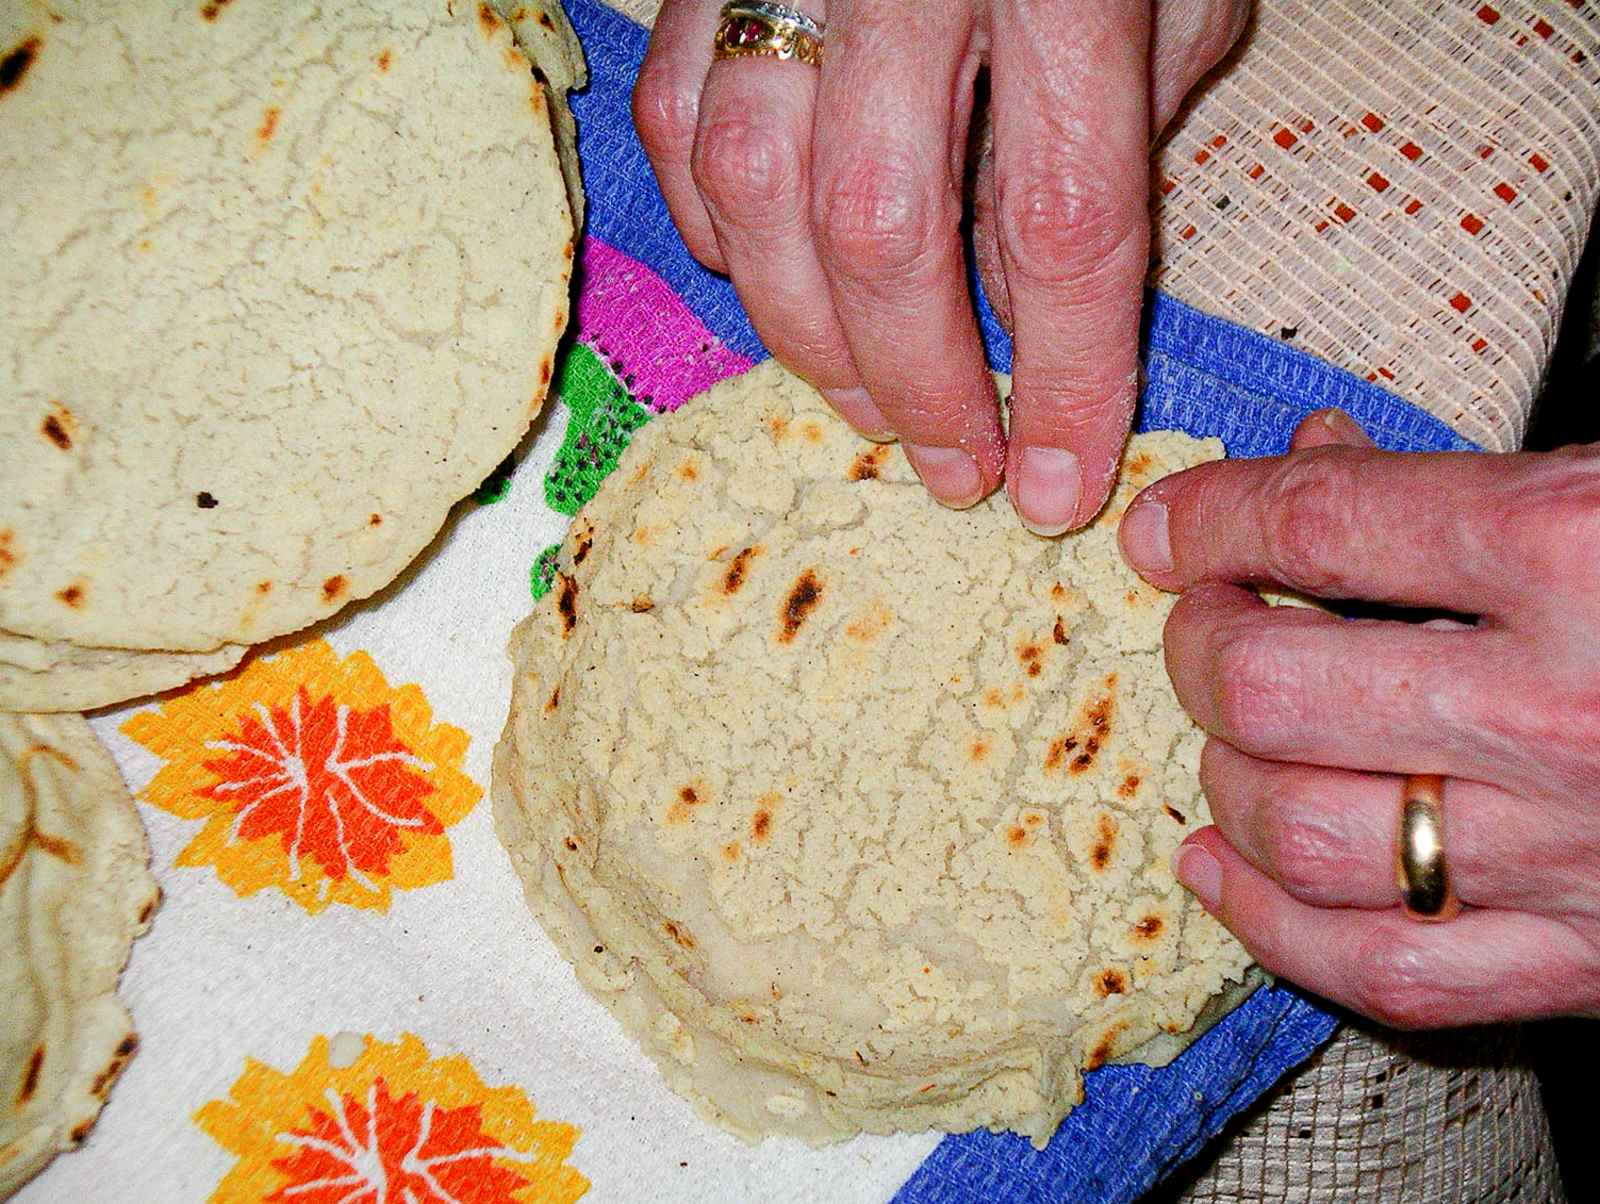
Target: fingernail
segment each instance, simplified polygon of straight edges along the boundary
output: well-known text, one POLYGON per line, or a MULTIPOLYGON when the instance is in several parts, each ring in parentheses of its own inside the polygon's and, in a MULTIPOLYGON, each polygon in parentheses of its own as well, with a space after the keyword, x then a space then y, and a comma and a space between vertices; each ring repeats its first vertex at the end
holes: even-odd
POLYGON ((1125 514, 1120 527, 1120 539, 1125 557, 1136 570, 1147 572, 1168 572, 1174 567, 1170 541, 1168 511, 1163 503, 1153 500, 1146 500, 1136 504, 1125 514))
POLYGON ((1070 527, 1078 509, 1081 490, 1081 475, 1077 457, 1064 449, 1028 446, 1019 457, 1015 496, 1018 513, 1025 525, 1036 534, 1047 536, 1060 535, 1070 527))
POLYGON ((1373 442, 1358 423, 1348 414, 1338 409, 1329 409, 1323 412, 1322 421, 1325 427, 1343 443, 1365 446, 1372 446, 1373 442))
POLYGON ((824 397, 843 418, 865 437, 881 443, 894 440, 895 435, 889 423, 865 389, 857 387, 844 389, 821 389, 824 397))
POLYGON ((905 444, 904 449, 907 458, 927 488, 941 504, 960 509, 973 505, 983 497, 983 479, 977 461, 971 454, 960 448, 935 447, 905 444))
POLYGON ((1190 843, 1180 846, 1173 855, 1172 869, 1179 881, 1198 898, 1208 910, 1215 911, 1219 905, 1222 882, 1222 872, 1220 864, 1212 854, 1199 844, 1190 843))

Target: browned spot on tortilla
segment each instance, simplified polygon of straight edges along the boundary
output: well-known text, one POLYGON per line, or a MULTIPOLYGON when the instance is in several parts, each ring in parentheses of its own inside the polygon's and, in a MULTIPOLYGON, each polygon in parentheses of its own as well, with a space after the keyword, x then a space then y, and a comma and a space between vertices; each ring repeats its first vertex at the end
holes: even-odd
POLYGON ((1169 804, 1164 803, 1163 808, 1167 815, 1181 825, 1187 825, 1187 820, 1184 814, 1174 808, 1169 804))
POLYGON ((540 385, 547 385, 551 378, 552 372, 552 363, 549 357, 545 357, 540 364, 540 385))
POLYGON ((94 1124, 94 1116, 82 1121, 70 1131, 69 1137, 73 1146, 79 1146, 85 1141, 94 1124))
POLYGON ((753 815, 751 823, 752 838, 758 843, 765 843, 770 833, 772 818, 771 813, 763 808, 756 811, 753 815))
POLYGON ((57 414, 53 413, 45 418, 41 426, 41 430, 44 436, 59 449, 65 451, 70 450, 72 443, 71 437, 66 427, 57 414))
POLYGON ((1100 814, 1097 823, 1098 838, 1091 847, 1089 854, 1090 865, 1097 872, 1103 871, 1109 863, 1115 846, 1118 831, 1115 823, 1108 815, 1100 814))
POLYGON ((1005 836, 1006 841, 1013 847, 1019 847, 1027 841, 1028 835, 1025 829, 1017 825, 1011 825, 1006 829, 1005 836))
POLYGON ((743 1023, 747 1025, 754 1025, 759 1022, 757 1017, 749 1013, 742 1012, 738 1014, 738 1019, 743 1023))
POLYGON ((761 554, 762 550, 759 545, 752 545, 735 554, 724 573, 722 585, 724 594, 731 596, 741 588, 745 580, 749 561, 754 557, 761 554))
POLYGON ((18 556, 12 547, 14 532, 9 529, 0 531, 0 578, 18 562, 18 556))
POLYGON ((650 611, 654 608, 654 603, 652 598, 645 594, 640 594, 635 597, 630 604, 630 610, 634 613, 646 613, 650 611))
POLYGON ((491 35, 499 29, 501 20, 488 3, 480 3, 478 7, 478 19, 481 27, 486 35, 491 35))
POLYGON ((17 1106, 25 1105, 33 1096, 37 1088, 45 1054, 45 1047, 41 1044, 35 1048, 31 1056, 17 1095, 17 1106))
POLYGON ((563 840, 564 847, 570 852, 574 852, 578 851, 578 843, 573 837, 569 836, 563 840))
POLYGON ((37 58, 41 45, 41 39, 36 36, 23 41, 0 58, 0 97, 14 90, 20 85, 24 76, 37 58))
POLYGON ((1042 671, 1042 661, 1043 649, 1036 643, 1029 641, 1021 645, 1018 650, 1018 659, 1026 674, 1031 677, 1038 677, 1042 671))
POLYGON ((788 420, 780 415, 774 415, 768 422, 768 430, 774 442, 780 442, 786 437, 788 426, 788 420))
POLYGON ((58 591, 55 596, 63 603, 70 608, 76 609, 81 605, 85 592, 82 584, 75 582, 58 591))
POLYGON ((538 16, 539 23, 548 30, 553 32, 555 28, 554 24, 548 12, 541 11, 538 16))
POLYGON ((678 467, 677 474, 682 481, 692 482, 698 479, 698 470, 692 459, 685 459, 678 467))
POLYGON ((1125 1021, 1119 1021, 1108 1028, 1091 1050, 1085 1063, 1085 1070, 1098 1069, 1112 1056, 1118 1036, 1128 1027, 1125 1021))
POLYGON ((846 637, 861 643, 869 643, 886 630, 893 615, 881 599, 875 599, 846 625, 845 632, 846 637))
POLYGON ((684 785, 679 792, 679 797, 684 803, 693 805, 701 801, 699 795, 692 785, 684 785))
POLYGON ((337 574, 325 580, 322 586, 322 595, 325 602, 330 603, 336 600, 344 591, 346 584, 345 577, 337 574))
POLYGON ((537 68, 534 69, 537 82, 531 87, 529 100, 531 109, 536 117, 544 115, 544 98, 541 86, 544 82, 537 68))
POLYGON ((554 329, 560 331, 565 325, 567 316, 564 308, 559 308, 555 311, 554 324, 554 329))
POLYGON ((848 474, 850 480, 859 481, 878 479, 881 467, 889 452, 888 446, 880 444, 862 452, 855 457, 848 474))
POLYGON ((272 581, 268 580, 261 580, 255 587, 258 594, 264 595, 270 592, 273 587, 272 581))
POLYGON ((1064 625, 1063 620, 1058 616, 1055 621, 1052 634, 1053 641, 1058 645, 1066 645, 1069 641, 1064 625))
POLYGON ((806 441, 814 445, 820 442, 822 437, 821 427, 814 421, 808 421, 801 427, 801 434, 806 441))
POLYGON ((1164 924, 1162 917, 1153 913, 1140 918, 1132 926, 1132 931, 1136 938, 1143 940, 1152 940, 1162 932, 1164 924))
POLYGON ((160 889, 143 905, 136 919, 136 923, 141 926, 148 922, 161 899, 160 889))
POLYGON ((263 144, 271 139, 275 132, 280 114, 279 108, 275 106, 270 106, 265 109, 262 121, 256 132, 257 139, 263 144))
POLYGON ((780 615, 780 628, 777 638, 779 643, 787 644, 793 641, 800 627, 820 602, 823 586, 813 570, 808 568, 800 576, 790 590, 784 602, 780 615))
POLYGON ((82 863, 82 854, 77 845, 69 840, 53 836, 35 829, 33 833, 33 841, 43 851, 67 864, 76 866, 82 863))
POLYGON ((576 580, 561 573, 557 573, 560 583, 557 604, 557 608, 562 620, 564 637, 571 634, 576 624, 576 600, 579 590, 576 580))
POLYGON ((672 921, 666 921, 663 925, 664 931, 678 944, 686 950, 691 951, 695 948, 695 942, 688 932, 681 929, 672 921))
POLYGON ((1070 735, 1064 735, 1057 738, 1050 743, 1042 767, 1048 772, 1059 768, 1066 755, 1077 747, 1078 741, 1070 735))
POLYGON ((989 753, 989 744, 981 738, 973 741, 969 748, 969 759, 975 763, 983 761, 989 753))
POLYGON ((934 1088, 936 1084, 934 1083, 928 1083, 918 1088, 918 1094, 926 1093, 934 1088))
POLYGON ((1093 981, 1093 987, 1097 996, 1103 999, 1111 995, 1124 993, 1126 989, 1126 983, 1123 975, 1119 970, 1107 968, 1096 975, 1093 981))
POLYGON ((528 70, 529 64, 527 57, 513 47, 506 47, 503 52, 503 61, 512 72, 523 73, 528 70))
POLYGON ((1129 606, 1135 606, 1139 604, 1140 600, 1138 592, 1130 589, 1125 596, 1125 600, 1129 606))
POLYGON ((153 243, 147 238, 140 240, 137 245, 137 250, 143 254, 149 254, 153 249, 153 243))
POLYGON ((145 186, 140 191, 139 195, 142 201, 148 206, 153 208, 157 200, 157 195, 154 188, 150 186, 145 186))
POLYGON ((592 536, 586 533, 577 540, 573 555, 573 562, 574 566, 580 565, 585 560, 591 549, 593 544, 592 536))
POLYGON ((1126 467, 1127 471, 1131 474, 1140 474, 1148 470, 1151 465, 1151 458, 1147 452, 1140 451, 1130 459, 1126 467))
POLYGON ((573 257, 574 253, 573 243, 570 239, 565 245, 563 251, 563 255, 565 259, 570 261, 573 257))
POLYGON ((392 62, 392 53, 390 49, 386 48, 377 56, 376 64, 379 72, 387 72, 392 62))
POLYGON ((1132 798, 1140 785, 1141 779, 1137 774, 1129 774, 1117 788, 1117 794, 1124 799, 1132 798))
POLYGON ((1050 595, 1052 599, 1059 602, 1063 600, 1066 596, 1067 590, 1061 582, 1055 582, 1050 589, 1050 595))
POLYGON ((722 847, 721 851, 721 855, 725 861, 732 863, 737 861, 740 853, 740 845, 736 842, 730 842, 722 847))
POLYGON ((560 688, 558 684, 553 690, 548 699, 544 709, 546 713, 552 712, 558 708, 560 700, 560 688))
POLYGON ((208 0, 208 3, 204 4, 199 11, 203 19, 209 22, 216 20, 221 11, 230 4, 232 0, 208 0))
POLYGON ((130 1033, 118 1046, 109 1062, 95 1078, 90 1086, 91 1093, 98 1097, 103 1097, 118 1076, 132 1054, 137 1048, 137 1037, 130 1033))
POLYGON ((381 525, 383 520, 381 515, 377 513, 370 513, 368 521, 368 525, 372 527, 376 527, 381 525))

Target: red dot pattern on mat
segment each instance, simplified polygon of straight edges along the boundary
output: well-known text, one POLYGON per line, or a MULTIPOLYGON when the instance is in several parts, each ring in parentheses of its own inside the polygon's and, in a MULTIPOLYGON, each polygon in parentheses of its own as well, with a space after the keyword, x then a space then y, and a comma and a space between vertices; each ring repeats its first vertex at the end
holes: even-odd
POLYGON ((1488 5, 1484 5, 1477 10, 1478 18, 1488 24, 1492 25, 1496 23, 1500 20, 1500 13, 1494 8, 1488 5))
POLYGON ((1471 235, 1475 236, 1484 228, 1484 223, 1480 218, 1468 212, 1462 217, 1460 222, 1461 228, 1471 235))

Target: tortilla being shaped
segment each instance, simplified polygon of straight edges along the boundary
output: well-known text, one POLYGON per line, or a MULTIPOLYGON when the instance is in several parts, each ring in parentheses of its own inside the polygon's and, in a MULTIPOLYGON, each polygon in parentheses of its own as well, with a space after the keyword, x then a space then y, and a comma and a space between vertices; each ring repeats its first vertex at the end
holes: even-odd
POLYGON ((32 3, 0 0, 0 229, 7 230, 0 289, 8 299, 0 339, 0 634, 45 645, 33 659, 60 662, 72 679, 54 699, 19 654, 0 677, 0 706, 59 709, 108 704, 237 661, 241 649, 317 621, 390 582, 439 530, 449 510, 509 455, 542 405, 567 313, 574 233, 547 98, 581 77, 582 62, 554 8, 517 10, 548 42, 552 71, 540 74, 492 5, 415 0, 321 6, 302 0, 273 4, 32 3))
POLYGON ((748 1138, 784 1132, 818 1143, 865 1131, 1011 1129, 1042 1144, 1082 1096, 1081 1072, 1127 1056, 1161 1063, 1254 985, 1248 954, 1176 883, 1167 863, 1180 840, 1210 818, 1196 776, 1203 734, 1181 711, 1164 673, 1160 636, 1172 599, 1139 581, 1118 555, 1115 525, 1136 490, 1159 476, 1222 454, 1220 443, 1167 433, 1135 437, 1113 502, 1087 531, 1053 541, 1028 534, 1000 495, 962 513, 932 503, 897 448, 865 442, 837 421, 813 390, 770 361, 645 427, 568 534, 551 592, 515 633, 512 713, 494 761, 496 821, 538 917, 580 978, 708 1118, 748 1138))
POLYGON ((145 833, 116 767, 81 715, 0 715, 0 999, 7 1001, 0 1013, 0 1199, 11 1195, 58 1153, 84 1142, 117 1076, 138 1045, 130 1017, 114 992, 133 939, 145 930, 160 896, 149 870, 145 833))

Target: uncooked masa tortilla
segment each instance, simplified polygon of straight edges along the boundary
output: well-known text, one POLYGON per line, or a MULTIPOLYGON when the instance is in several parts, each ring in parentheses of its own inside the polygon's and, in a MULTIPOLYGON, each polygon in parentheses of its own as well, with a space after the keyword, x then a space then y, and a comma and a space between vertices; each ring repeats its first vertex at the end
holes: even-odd
POLYGON ((582 75, 582 58, 556 4, 516 5, 516 29, 495 5, 427 0, 156 3, 0 0, 0 296, 0 709, 85 709, 149 692, 236 664, 248 646, 300 628, 386 585, 436 535, 448 512, 510 453, 542 405, 567 315, 574 227, 552 130, 552 106, 582 75))
POLYGON ((537 916, 580 978, 708 1118, 748 1138, 784 1132, 818 1143, 865 1131, 1011 1129, 1042 1144, 1082 1096, 1081 1072, 1115 1059, 1167 1060, 1253 982, 1248 955, 1172 878, 1169 854, 1209 816, 1196 776, 1203 735, 1179 709, 1161 666, 1161 631, 1171 600, 1133 576, 1116 550, 1115 527, 1133 492, 1158 476, 1221 454, 1220 444, 1167 433, 1134 438, 1116 497, 1089 530, 1055 541, 1027 534, 1000 496, 962 513, 933 505, 896 448, 864 442, 832 417, 815 392, 770 362, 645 427, 567 537, 551 593, 512 636, 515 681, 511 715, 493 767, 496 820, 537 916))
POLYGON ((144 831, 113 761, 80 715, 0 715, 0 1001, 0 1200, 12 1194, 59 1152, 83 1143, 120 1071, 138 1046, 130 1016, 114 992, 133 939, 146 928, 160 896, 150 871, 144 831))

